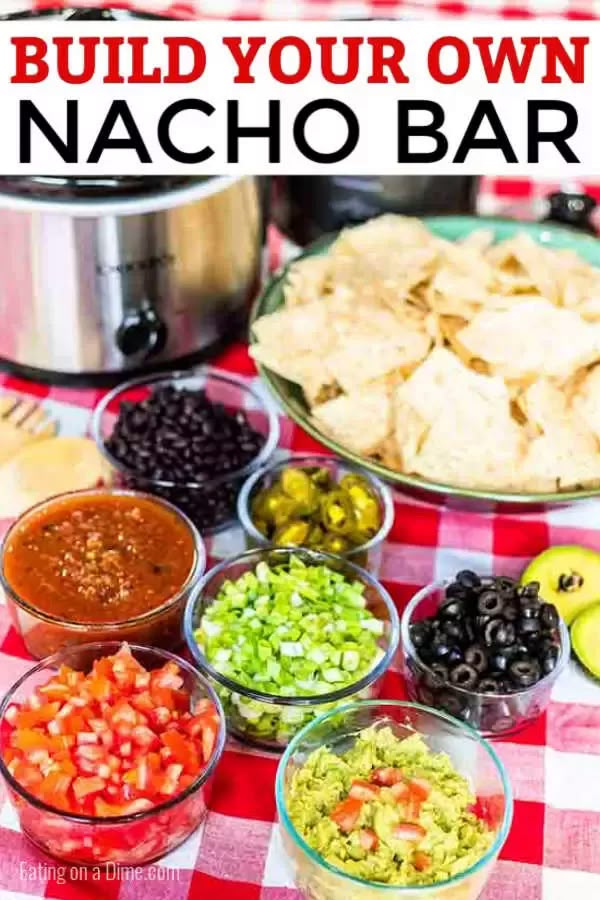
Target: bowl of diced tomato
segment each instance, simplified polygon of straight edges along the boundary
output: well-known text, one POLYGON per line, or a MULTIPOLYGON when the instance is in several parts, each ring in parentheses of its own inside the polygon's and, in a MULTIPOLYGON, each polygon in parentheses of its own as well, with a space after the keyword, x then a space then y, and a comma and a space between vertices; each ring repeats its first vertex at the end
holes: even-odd
POLYGON ((183 660, 166 651, 106 641, 68 648, 42 661, 15 683, 0 705, 0 770, 7 783, 9 796, 18 813, 22 830, 40 849, 67 862, 86 865, 140 865, 158 859, 178 846, 196 829, 205 816, 211 783, 225 744, 225 720, 219 700, 204 677, 183 660))

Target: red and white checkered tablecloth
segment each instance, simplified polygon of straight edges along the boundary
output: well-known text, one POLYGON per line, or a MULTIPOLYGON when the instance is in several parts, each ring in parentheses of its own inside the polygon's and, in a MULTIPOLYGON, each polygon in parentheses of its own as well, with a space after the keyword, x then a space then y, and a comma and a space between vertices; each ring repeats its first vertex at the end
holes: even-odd
MULTIPOLYGON (((273 786, 277 758, 229 745, 219 768, 210 813, 202 828, 172 854, 135 877, 75 873, 76 878, 32 847, 19 833, 17 820, 0 784, 0 900, 18 900, 42 896, 59 900, 139 900, 299 900, 284 861, 277 832, 273 786)), ((600 688, 572 665, 556 687, 547 714, 522 733, 495 745, 510 774, 516 798, 514 824, 483 900, 595 900, 600 897, 600 688)), ((383 557, 383 580, 401 609, 417 587, 465 567, 516 576, 532 556, 555 543, 577 543, 600 548, 600 501, 531 515, 508 515, 468 513, 417 502, 397 493, 395 522, 383 557)), ((281 18, 375 15, 500 15, 508 17, 559 15, 575 19, 600 18, 600 0, 475 0, 471 2, 374 0, 359 2, 312 0, 200 0, 196 3, 170 3, 166 0, 147 0, 129 5, 184 15, 281 18)), ((0 387, 40 398, 60 422, 63 433, 85 433, 97 391, 51 388, 0 375, 0 387)), ((535 216, 546 193, 557 185, 513 179, 485 179, 480 202, 483 213, 511 211, 535 216)), ((18 636, 10 626, 5 607, 0 605, 0 692, 4 692, 31 664, 18 636)), ((244 346, 236 344, 220 357, 217 365, 252 379, 257 376, 244 346)), ((282 447, 310 451, 319 446, 288 420, 282 419, 282 447)), ((240 534, 232 531, 211 541, 212 558, 229 555, 240 547, 240 534)), ((388 674, 385 696, 398 698, 405 695, 399 674, 388 674)), ((287 248, 279 237, 271 233, 271 249, 277 263, 287 248)), ((26 0, 0 0, 0 9, 23 8, 26 0)), ((583 186, 600 197, 600 184, 583 186)))

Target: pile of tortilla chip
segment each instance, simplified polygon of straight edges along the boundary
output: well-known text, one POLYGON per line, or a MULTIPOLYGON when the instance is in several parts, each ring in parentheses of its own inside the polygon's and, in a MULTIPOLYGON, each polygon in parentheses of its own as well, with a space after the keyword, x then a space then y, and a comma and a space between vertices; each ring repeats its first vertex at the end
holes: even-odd
POLYGON ((479 231, 456 243, 434 236, 419 219, 385 215, 342 233, 325 254, 298 261, 288 270, 283 308, 254 322, 252 356, 275 373, 301 386, 317 428, 350 450, 399 471, 443 484, 472 489, 538 493, 600 487, 600 272, 571 251, 544 248, 524 233, 495 244, 491 232, 479 231))

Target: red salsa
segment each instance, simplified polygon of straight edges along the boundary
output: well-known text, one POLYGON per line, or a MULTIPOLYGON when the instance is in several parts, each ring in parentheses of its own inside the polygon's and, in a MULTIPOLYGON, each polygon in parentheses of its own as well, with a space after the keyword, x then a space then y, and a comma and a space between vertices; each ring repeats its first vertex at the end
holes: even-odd
POLYGON ((54 500, 37 511, 26 515, 7 538, 3 562, 5 579, 19 598, 39 611, 75 623, 97 624, 123 622, 154 610, 179 593, 188 579, 195 563, 196 553, 193 535, 185 521, 167 507, 148 498, 123 494, 96 493, 82 496, 72 495, 54 500))

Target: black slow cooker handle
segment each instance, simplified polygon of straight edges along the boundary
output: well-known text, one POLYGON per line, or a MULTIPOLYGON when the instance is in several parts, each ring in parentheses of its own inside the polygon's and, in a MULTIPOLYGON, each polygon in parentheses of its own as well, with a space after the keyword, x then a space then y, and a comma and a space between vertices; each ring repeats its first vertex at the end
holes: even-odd
POLYGON ((555 192, 548 197, 549 211, 544 221, 564 225, 596 236, 598 232, 590 218, 592 214, 598 205, 597 201, 590 195, 582 193, 555 192))

